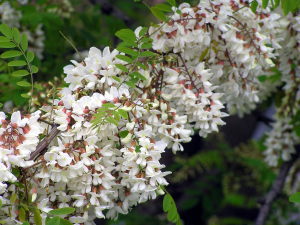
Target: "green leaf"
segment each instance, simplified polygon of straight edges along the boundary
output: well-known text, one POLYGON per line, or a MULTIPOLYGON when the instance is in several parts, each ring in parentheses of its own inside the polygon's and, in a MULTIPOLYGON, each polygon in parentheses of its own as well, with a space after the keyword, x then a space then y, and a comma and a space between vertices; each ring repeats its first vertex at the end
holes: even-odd
POLYGON ((134 73, 130 73, 129 76, 135 78, 141 79, 142 80, 146 80, 146 76, 145 78, 141 73, 137 72, 132 72, 134 73))
POLYGON ((264 9, 268 6, 269 0, 262 0, 262 6, 264 9))
POLYGON ((115 64, 115 66, 119 69, 124 72, 128 72, 129 71, 127 67, 121 64, 115 64))
POLYGON ((163 208, 164 212, 167 212, 170 208, 172 203, 172 199, 171 195, 167 194, 164 196, 163 203, 163 208))
POLYGON ((298 126, 294 126, 293 129, 296 134, 296 135, 300 137, 300 125, 296 125, 298 126))
POLYGON ((170 5, 163 3, 161 3, 154 6, 154 7, 161 11, 166 12, 172 12, 172 9, 170 5))
POLYGON ((21 52, 17 50, 10 50, 8 51, 7 51, 1 54, 0 57, 3 58, 9 58, 16 57, 22 55, 22 52, 21 52))
POLYGON ((138 52, 137 52, 134 50, 130 48, 123 46, 118 46, 117 49, 119 51, 132 56, 138 56, 138 52))
POLYGON ((151 49, 152 47, 152 43, 143 43, 141 46, 142 49, 151 49))
MULTIPOLYGON (((107 103, 102 104, 102 108, 106 109, 113 108, 116 106, 112 103, 109 102, 107 103)), ((100 107, 100 109, 101 109, 101 108, 100 107)))
POLYGON ((268 79, 266 75, 261 75, 257 77, 259 81, 263 83, 264 82, 268 79))
POLYGON ((28 99, 32 97, 26 93, 22 93, 21 96, 22 97, 26 99, 28 99))
POLYGON ((37 66, 31 65, 32 74, 33 73, 37 73, 39 70, 37 66))
POLYGON ((13 193, 10 198, 10 203, 13 204, 14 204, 17 198, 17 194, 15 193, 13 193))
POLYGON ((139 33, 139 37, 141 37, 147 34, 148 30, 148 27, 142 27, 142 28, 139 33))
POLYGON ((74 224, 69 221, 65 219, 60 218, 60 225, 72 225, 74 224))
POLYGON ((274 4, 274 8, 277 8, 279 6, 280 2, 280 0, 274 0, 275 6, 274 4))
POLYGON ((13 175, 17 177, 21 176, 20 175, 20 169, 16 167, 13 167, 12 170, 13 175))
POLYGON ((154 6, 155 7, 151 7, 150 10, 155 17, 162 21, 167 21, 167 18, 163 12, 154 6))
POLYGON ((168 3, 173 6, 176 6, 176 0, 167 0, 168 3))
POLYGON ((120 120, 120 116, 117 111, 112 111, 113 117, 118 123, 120 120))
POLYGON ((107 122, 115 125, 118 126, 118 121, 115 119, 111 117, 107 117, 106 120, 107 122))
POLYGON ((17 85, 23 87, 29 87, 32 85, 30 83, 24 80, 17 82, 17 85))
POLYGON ((145 70, 149 69, 148 68, 147 65, 144 64, 140 62, 135 63, 141 68, 145 70))
POLYGON ((0 27, 0 32, 5 36, 9 38, 12 38, 12 31, 10 27, 5 24, 1 24, 0 27))
POLYGON ((209 48, 206 48, 201 54, 199 58, 199 60, 200 62, 204 60, 207 55, 209 51, 209 48))
POLYGON ((14 71, 12 74, 12 76, 19 77, 25 76, 29 74, 30 73, 26 70, 16 70, 18 71, 14 71))
POLYGON ((2 36, 0 36, 0 42, 10 42, 10 39, 6 37, 2 36))
POLYGON ((135 83, 131 81, 126 81, 128 82, 125 82, 129 87, 134 88, 135 88, 135 83))
POLYGON ((61 218, 57 216, 46 220, 46 225, 60 225, 60 220, 61 218))
POLYGON ((48 212, 50 215, 65 215, 72 214, 75 210, 75 208, 68 207, 64 207, 66 208, 55 209, 48 212))
POLYGON ((289 201, 295 203, 300 203, 300 192, 297 192, 295 193, 290 196, 289 197, 289 201))
POLYGON ((119 135, 121 138, 125 138, 129 133, 129 131, 125 130, 120 132, 119 131, 119 135))
POLYGON ((29 225, 31 224, 27 221, 25 221, 25 223, 24 221, 22 225, 29 225))
POLYGON ((284 13, 284 15, 286 15, 290 12, 294 12, 298 9, 300 8, 300 0, 281 0, 281 7, 284 13))
POLYGON ((28 64, 23 60, 15 60, 10 62, 9 61, 8 66, 16 67, 17 66, 23 66, 28 64))
POLYGON ((163 208, 164 212, 167 212, 167 218, 168 220, 177 224, 181 224, 180 216, 179 216, 175 202, 171 195, 168 193, 164 196, 163 203, 163 208))
POLYGON ((11 42, 10 42, 0 42, 0 48, 13 48, 17 46, 13 43, 11 42))
POLYGON ((121 116, 122 117, 125 119, 128 119, 128 112, 122 109, 118 109, 118 112, 121 116))
POLYGON ((112 76, 112 78, 118 82, 121 82, 121 79, 120 78, 116 76, 112 76))
POLYGON ((28 47, 28 43, 27 36, 24 34, 22 34, 21 39, 21 43, 20 44, 23 51, 26 51, 28 47))
POLYGON ((12 31, 13 38, 15 42, 19 44, 21 40, 21 36, 19 30, 17 28, 13 28, 12 31))
POLYGON ((255 0, 253 1, 252 1, 250 6, 253 13, 257 13, 256 12, 258 6, 258 2, 255 0))
POLYGON ((118 31, 115 34, 116 36, 125 42, 131 43, 135 43, 136 39, 135 33, 132 30, 128 29, 122 29, 118 31))
POLYGON ((0 198, 0 208, 1 208, 3 204, 2 205, 2 200, 0 198))
POLYGON ((115 57, 123 61, 130 63, 134 60, 129 57, 124 55, 118 55, 115 57))
POLYGON ((135 148, 135 152, 138 152, 136 153, 141 152, 140 150, 141 148, 142 147, 137 145, 135 148))
POLYGON ((176 208, 172 207, 174 208, 170 208, 169 212, 168 210, 167 218, 168 220, 175 223, 179 218, 177 212, 176 208))
POLYGON ((152 38, 147 37, 143 37, 140 41, 143 43, 152 43, 153 42, 152 38))
POLYGON ((42 219, 41 214, 39 209, 35 208, 34 209, 33 211, 34 215, 34 219, 35 225, 42 225, 42 219))
POLYGON ((143 51, 145 52, 141 52, 140 57, 150 57, 158 55, 157 54, 153 52, 149 51, 143 51))
POLYGON ((240 207, 244 205, 246 201, 245 197, 244 196, 240 194, 228 193, 225 198, 225 202, 229 204, 229 205, 240 206, 240 207))
POLYGON ((24 209, 25 208, 21 208, 20 207, 18 216, 20 221, 23 222, 26 220, 26 213, 24 209))
POLYGON ((26 55, 27 59, 29 63, 33 61, 34 57, 34 53, 30 51, 28 51, 26 55))

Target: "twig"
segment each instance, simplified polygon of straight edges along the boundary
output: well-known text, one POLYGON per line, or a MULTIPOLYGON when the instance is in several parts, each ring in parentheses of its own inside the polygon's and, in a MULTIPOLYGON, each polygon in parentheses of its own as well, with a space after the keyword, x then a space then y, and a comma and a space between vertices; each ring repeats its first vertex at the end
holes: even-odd
POLYGON ((38 120, 49 125, 53 126, 54 124, 46 120, 39 118, 38 120))
POLYGON ((49 134, 38 144, 36 150, 30 154, 30 160, 34 160, 35 159, 46 149, 53 139, 57 136, 60 131, 57 129, 57 125, 54 125, 51 130, 49 134))
POLYGON ((178 55, 181 60, 183 64, 187 74, 189 77, 191 83, 198 92, 199 92, 199 91, 190 73, 187 66, 185 61, 180 52, 178 55))
POLYGON ((255 225, 264 225, 267 219, 273 202, 281 192, 286 179, 289 171, 292 166, 293 166, 294 162, 298 159, 299 155, 299 150, 297 153, 293 155, 291 160, 282 164, 278 175, 271 188, 264 198, 264 200, 263 204, 260 209, 258 215, 256 219, 255 225))

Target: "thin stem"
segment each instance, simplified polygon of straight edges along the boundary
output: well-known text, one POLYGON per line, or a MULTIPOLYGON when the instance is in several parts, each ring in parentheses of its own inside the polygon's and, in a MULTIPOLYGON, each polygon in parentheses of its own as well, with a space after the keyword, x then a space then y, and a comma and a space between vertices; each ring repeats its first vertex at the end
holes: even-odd
POLYGON ((67 41, 76 52, 79 56, 81 59, 82 57, 80 53, 76 47, 71 40, 64 35, 62 31, 59 31, 59 32, 63 38, 67 41))
POLYGON ((25 60, 30 74, 31 82, 31 96, 29 104, 29 112, 30 112, 32 104, 33 93, 34 87, 33 73, 31 65, 27 57, 25 52, 19 44, 13 40, 12 40, 15 45, 16 45, 23 55, 23 56, 25 60))
POLYGON ((60 131, 60 130, 57 129, 57 125, 54 125, 48 136, 43 139, 37 146, 36 150, 30 154, 30 160, 34 160, 35 159, 46 149, 53 139, 57 136, 60 131))
POLYGON ((190 73, 185 62, 185 61, 180 53, 178 54, 183 64, 187 74, 189 76, 191 83, 197 91, 199 91, 195 83, 194 82, 190 73))
POLYGON ((293 155, 291 160, 282 164, 279 173, 272 186, 269 192, 265 196, 263 205, 259 208, 259 213, 256 220, 255 225, 265 225, 267 219, 269 215, 272 204, 281 192, 287 178, 288 173, 295 162, 298 159, 299 155, 299 150, 297 153, 293 155))

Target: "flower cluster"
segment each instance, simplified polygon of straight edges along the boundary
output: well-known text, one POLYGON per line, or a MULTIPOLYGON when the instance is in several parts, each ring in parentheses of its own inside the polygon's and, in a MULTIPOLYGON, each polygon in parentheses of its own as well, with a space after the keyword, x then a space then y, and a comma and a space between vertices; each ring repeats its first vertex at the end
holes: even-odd
POLYGON ((281 70, 282 75, 282 79, 285 84, 285 89, 290 89, 293 84, 293 82, 296 78, 299 78, 300 70, 300 58, 299 54, 300 48, 300 15, 295 15, 294 17, 291 13, 284 18, 282 22, 285 28, 285 32, 282 32, 284 35, 282 43, 282 46, 286 46, 280 50, 280 54, 279 63, 280 61, 279 67, 280 72, 281 70))
POLYGON ((63 18, 70 18, 71 14, 73 13, 74 9, 70 0, 50 0, 49 3, 54 6, 52 7, 47 9, 48 12, 57 14, 63 18))
POLYGON ((266 156, 266 162, 271 166, 277 166, 279 161, 279 160, 288 161, 290 160, 292 154, 295 153, 295 145, 300 143, 300 139, 299 138, 293 131, 293 127, 289 118, 277 118, 275 123, 273 125, 273 129, 269 132, 268 137, 265 143, 267 147, 266 151, 263 152, 266 156))
POLYGON ((0 192, 1 196, 0 199, 3 205, 1 209, 1 217, 4 216, 4 221, 10 224, 15 224, 14 217, 9 217, 9 212, 12 210, 18 210, 9 208, 11 194, 14 193, 15 189, 14 185, 7 185, 15 182, 18 180, 13 170, 20 167, 25 168, 33 165, 34 161, 30 159, 30 154, 36 150, 37 145, 39 141, 39 136, 43 131, 43 127, 38 121, 40 114, 40 110, 34 113, 29 115, 22 115, 19 111, 12 114, 10 120, 8 120, 3 112, 0 113, 0 168, 1 173, 0 180, 0 192))
POLYGON ((241 3, 238 1, 227 0, 218 1, 201 1, 198 6, 192 7, 186 3, 179 6, 179 10, 174 8, 174 15, 171 16, 169 22, 161 25, 162 28, 156 32, 157 27, 152 27, 151 30, 154 34, 153 48, 164 53, 172 52, 183 55, 181 56, 195 66, 201 61, 205 62, 206 67, 210 69, 212 74, 211 80, 219 92, 227 93, 223 97, 223 102, 226 103, 229 112, 242 114, 252 109, 263 96, 269 92, 258 80, 258 76, 263 74, 270 75, 269 69, 274 65, 272 61, 276 56, 273 52, 274 48, 279 48, 278 40, 274 34, 275 27, 280 26, 276 20, 280 17, 278 14, 269 12, 265 10, 254 14, 246 3, 241 3))
MULTIPOLYGON (((163 99, 157 98, 155 88, 139 93, 136 89, 130 90, 127 85, 120 83, 113 79, 113 75, 122 78, 122 72, 114 65, 123 62, 115 57, 118 53, 115 49, 111 53, 107 47, 102 52, 95 48, 91 48, 88 56, 81 64, 73 61, 74 65, 66 66, 64 70, 67 75, 65 80, 70 86, 61 91, 61 99, 57 100, 54 108, 44 107, 47 112, 44 116, 49 118, 53 117, 61 134, 44 155, 38 173, 35 177, 39 182, 36 183, 39 199, 42 204, 41 210, 46 213, 52 208, 70 206, 78 208, 77 215, 68 218, 72 221, 85 221, 95 216, 99 218, 104 217, 103 210, 107 210, 106 216, 113 219, 120 213, 126 214, 131 207, 137 204, 154 198, 163 192, 160 187, 168 184, 164 177, 171 172, 163 172, 164 165, 160 163, 161 156, 167 146, 175 151, 183 149, 180 143, 190 141, 191 130, 186 127, 187 115, 178 115, 170 103, 163 99), (92 213, 88 217, 84 214, 77 216, 88 207, 92 213), (110 118, 97 117, 97 112, 105 113, 110 118), (96 120, 100 123, 95 127, 92 120, 96 120), (113 122, 119 120, 117 124, 113 122)), ((146 87, 149 81, 145 81, 139 87, 146 87)), ((146 76, 148 72, 139 71, 146 76)))
POLYGON ((281 19, 282 29, 285 32, 281 32, 281 40, 280 44, 285 47, 279 50, 279 69, 281 73, 281 80, 283 87, 284 96, 281 101, 281 104, 278 108, 276 114, 276 120, 273 129, 270 133, 265 143, 267 149, 264 153, 266 156, 267 163, 272 166, 277 166, 279 160, 288 161, 293 153, 295 153, 295 145, 300 143, 300 138, 296 135, 291 120, 299 113, 300 101, 300 57, 299 53, 300 47, 300 15, 292 15, 291 13, 285 17, 281 19))

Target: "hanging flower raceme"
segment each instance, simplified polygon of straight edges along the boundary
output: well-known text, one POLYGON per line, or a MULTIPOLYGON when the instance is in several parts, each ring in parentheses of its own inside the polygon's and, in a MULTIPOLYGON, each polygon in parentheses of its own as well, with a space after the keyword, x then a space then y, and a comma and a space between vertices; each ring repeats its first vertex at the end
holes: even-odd
POLYGON ((300 143, 300 139, 299 138, 293 131, 293 127, 289 118, 276 118, 276 122, 273 125, 273 129, 269 132, 268 137, 266 140, 265 144, 267 148, 264 152, 266 159, 265 159, 267 163, 271 166, 277 166, 279 161, 279 160, 288 161, 291 159, 291 155, 296 152, 295 151, 295 145, 300 143))
MULTIPOLYGON (((271 60, 275 58, 272 46, 279 49, 279 45, 275 35, 270 33, 271 29, 280 25, 276 21, 279 16, 277 13, 261 12, 253 13, 247 4, 228 0, 224 1, 201 1, 195 8, 186 3, 181 4, 178 9, 174 8, 174 15, 171 15, 169 23, 159 24, 163 27, 156 33, 157 27, 150 28, 150 33, 153 32, 153 48, 159 51, 166 53, 172 52, 178 54, 192 66, 197 66, 202 60, 210 70, 212 74, 211 80, 212 84, 216 86, 220 92, 227 93, 222 97, 229 111, 242 114, 255 106, 259 99, 260 89, 265 89, 258 80, 258 76, 264 74, 271 74, 269 70, 274 65, 271 60)), ((267 94, 268 90, 263 92, 267 94)))
POLYGON ((38 121, 40 115, 40 111, 38 111, 29 115, 22 115, 18 110, 17 112, 13 112, 10 119, 2 112, 0 112, 0 169, 1 173, 0 180, 0 199, 3 205, 1 209, 1 214, 7 215, 5 221, 9 224, 15 224, 14 216, 9 215, 9 211, 17 210, 15 205, 11 204, 11 196, 17 188, 11 184, 18 181, 17 175, 13 171, 14 169, 19 170, 18 168, 26 168, 33 165, 34 161, 30 159, 30 154, 35 151, 39 140, 39 135, 43 132, 44 128, 38 121))

